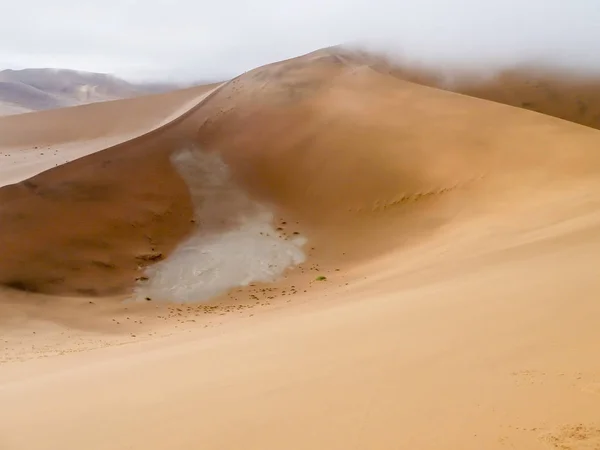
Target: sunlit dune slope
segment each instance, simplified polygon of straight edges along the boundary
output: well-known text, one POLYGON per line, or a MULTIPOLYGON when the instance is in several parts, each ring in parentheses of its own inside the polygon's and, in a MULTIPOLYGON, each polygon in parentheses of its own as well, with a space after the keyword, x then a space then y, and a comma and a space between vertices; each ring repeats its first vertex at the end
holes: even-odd
POLYGON ((220 151, 236 174, 253 193, 296 214, 314 235, 326 232, 328 245, 333 246, 341 234, 349 234, 343 245, 351 248, 357 239, 366 244, 359 250, 360 255, 404 241, 412 234, 421 235, 458 215, 475 213, 482 208, 494 208, 494 200, 502 198, 519 200, 549 186, 555 187, 596 176, 600 159, 594 148, 599 138, 596 131, 539 114, 418 85, 383 74, 347 57, 327 52, 318 53, 258 69, 227 85, 208 100, 199 112, 200 129, 197 136, 202 147, 220 151), (366 223, 391 228, 380 239, 373 228, 365 228, 366 223))
POLYGON ((35 146, 42 147, 101 139, 109 139, 113 136, 127 136, 137 133, 140 128, 156 125, 201 95, 217 86, 217 84, 201 86, 160 94, 137 97, 130 99, 109 101, 37 112, 24 115, 0 117, 0 150, 16 148, 27 149, 35 146))

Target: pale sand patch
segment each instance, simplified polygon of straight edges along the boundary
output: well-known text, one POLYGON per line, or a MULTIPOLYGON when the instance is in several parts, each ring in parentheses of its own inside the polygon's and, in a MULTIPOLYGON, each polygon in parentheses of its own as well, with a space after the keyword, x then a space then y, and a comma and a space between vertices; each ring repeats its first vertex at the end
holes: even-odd
POLYGON ((136 291, 136 297, 142 301, 146 299, 176 301, 206 301, 234 287, 246 286, 253 282, 273 282, 288 268, 302 263, 306 258, 301 248, 307 240, 299 235, 289 239, 275 230, 273 223, 274 213, 265 205, 251 198, 231 177, 229 169, 217 152, 207 152, 197 148, 185 148, 172 154, 171 161, 188 185, 195 212, 196 230, 165 260, 151 266, 146 271, 147 281, 140 283, 136 291))

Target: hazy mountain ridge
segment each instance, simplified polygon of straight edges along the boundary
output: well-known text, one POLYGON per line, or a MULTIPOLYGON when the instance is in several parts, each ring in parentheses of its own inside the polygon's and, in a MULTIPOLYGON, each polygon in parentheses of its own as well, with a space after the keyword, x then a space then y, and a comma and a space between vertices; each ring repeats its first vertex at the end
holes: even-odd
POLYGON ((39 69, 6 70, 0 71, 0 115, 5 115, 58 108, 96 102, 105 101, 163 92, 179 88, 179 85, 164 83, 131 83, 114 76, 106 74, 71 70, 67 69, 52 69, 43 68, 39 69))

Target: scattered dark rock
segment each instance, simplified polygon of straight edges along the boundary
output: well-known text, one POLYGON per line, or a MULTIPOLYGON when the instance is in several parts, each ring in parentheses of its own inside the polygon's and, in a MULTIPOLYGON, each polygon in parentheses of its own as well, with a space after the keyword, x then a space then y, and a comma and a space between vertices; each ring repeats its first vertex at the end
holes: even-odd
POLYGON ((139 255, 135 258, 142 261, 156 261, 161 260, 165 257, 164 256, 161 252, 156 252, 152 251, 154 252, 139 255))

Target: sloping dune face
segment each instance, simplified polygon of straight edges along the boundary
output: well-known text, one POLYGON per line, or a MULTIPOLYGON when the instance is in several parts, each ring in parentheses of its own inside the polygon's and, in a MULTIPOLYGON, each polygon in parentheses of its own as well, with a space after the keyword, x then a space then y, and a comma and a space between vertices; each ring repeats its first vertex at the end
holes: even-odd
POLYGON ((598 257, 600 253, 600 131, 527 110, 411 83, 343 53, 327 50, 256 69, 214 89, 183 114, 149 132, 0 189, 0 323, 7 352, 0 354, 0 362, 64 353, 69 355, 0 365, 0 445, 12 449, 249 449, 425 449, 502 450, 508 448, 590 450, 599 448, 600 339, 598 257), (82 349, 124 344, 87 352, 82 349))
POLYGON ((5 252, 0 265, 0 281, 6 286, 25 291, 52 294, 77 295, 104 295, 121 293, 128 290, 136 276, 138 264, 144 265, 160 258, 177 244, 190 229, 193 212, 186 185, 170 165, 168 152, 158 143, 145 146, 143 142, 123 149, 119 147, 84 158, 44 173, 24 182, 0 189, 1 212, 0 239, 5 252))
POLYGON ((193 102, 195 98, 217 87, 217 85, 206 85, 168 93, 139 97, 131 99, 104 102, 40 112, 19 116, 0 117, 0 149, 10 148, 27 149, 35 146, 39 147, 65 144, 75 142, 84 142, 92 140, 135 135, 139 128, 161 123, 187 103, 193 102))
POLYGON ((538 112, 598 129, 600 128, 600 84, 597 77, 570 74, 556 69, 541 70, 532 68, 519 68, 511 70, 504 70, 490 79, 471 82, 467 80, 459 82, 453 90, 467 95, 490 100, 538 112))
POLYGON ((200 99, 216 86, 206 86, 168 94, 97 104, 0 119, 3 166, 0 181, 23 178, 24 173, 51 167, 63 159, 75 161, 44 172, 25 181, 0 189, 2 224, 2 241, 6 251, 0 263, 0 277, 4 285, 20 290, 52 294, 83 295, 113 294, 128 291, 133 279, 139 276, 137 269, 162 258, 190 230, 193 212, 187 186, 170 163, 170 153, 185 137, 185 129, 170 130, 192 112, 200 99), (99 153, 108 144, 121 143, 99 153))
POLYGON ((527 203, 539 190, 594 178, 600 168, 597 132, 540 115, 404 82, 334 53, 324 51, 254 70, 222 86, 180 120, 145 136, 56 168, 1 191, 0 245, 6 253, 0 264, 0 283, 14 289, 60 295, 95 295, 126 294, 137 288, 139 296, 155 296, 175 300, 205 300, 233 286, 271 280, 304 258, 301 248, 306 236, 325 263, 363 261, 420 241, 455 222, 494 208, 491 202, 527 203), (274 215, 286 216, 296 227, 294 236, 288 237, 272 227, 274 215), (249 255, 250 261, 241 260, 235 252, 249 255), (240 243, 245 241, 248 251, 240 251, 240 243), (227 273, 238 273, 228 280, 227 273))
POLYGON ((435 69, 430 67, 418 66, 392 58, 348 49, 335 49, 342 55, 369 65, 379 71, 407 81, 496 102, 545 114, 594 128, 600 128, 600 83, 597 75, 584 73, 542 64, 538 66, 525 64, 502 69, 496 69, 488 73, 466 68, 435 69))
POLYGON ((525 202, 543 189, 593 179, 599 167, 600 159, 594 150, 598 137, 596 131, 537 114, 405 82, 338 55, 324 52, 262 68, 228 84, 208 100, 200 112, 201 122, 198 138, 202 147, 218 149, 239 179, 256 195, 274 203, 296 215, 314 238, 320 234, 332 249, 339 240, 350 254, 358 246, 357 255, 371 255, 435 230, 459 216, 475 214, 505 201, 525 202), (380 241, 378 227, 388 230, 380 241))
POLYGON ((217 85, 207 85, 170 93, 110 102, 97 103, 81 106, 34 113, 18 116, 0 118, 0 186, 19 182, 45 170, 61 165, 73 160, 129 140, 170 123, 196 106, 200 100, 217 85))

